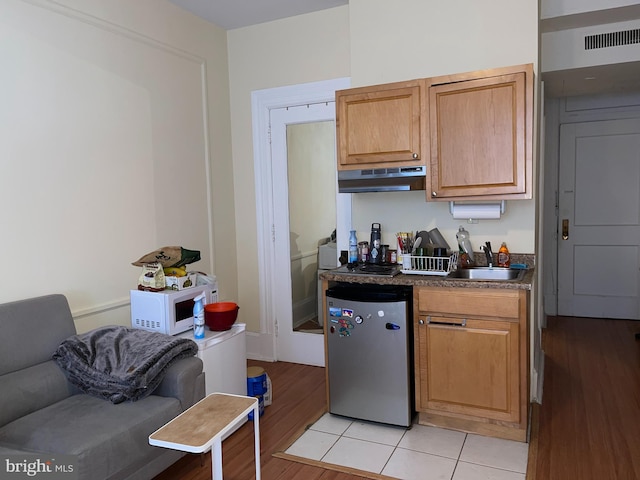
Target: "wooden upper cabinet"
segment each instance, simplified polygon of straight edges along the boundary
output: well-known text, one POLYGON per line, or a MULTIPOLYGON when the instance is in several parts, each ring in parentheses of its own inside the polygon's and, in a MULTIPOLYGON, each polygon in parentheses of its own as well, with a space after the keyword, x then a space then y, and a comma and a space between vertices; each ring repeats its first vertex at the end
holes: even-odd
POLYGON ((518 66, 426 79, 423 110, 427 113, 425 136, 425 149, 431 153, 427 176, 427 200, 531 199, 532 195, 533 115, 533 71, 531 65, 518 66))
POLYGON ((344 90, 336 92, 336 119, 338 154, 338 170, 350 170, 370 167, 377 168, 420 165, 424 165, 421 143, 421 91, 424 86, 421 80, 403 82, 344 90))

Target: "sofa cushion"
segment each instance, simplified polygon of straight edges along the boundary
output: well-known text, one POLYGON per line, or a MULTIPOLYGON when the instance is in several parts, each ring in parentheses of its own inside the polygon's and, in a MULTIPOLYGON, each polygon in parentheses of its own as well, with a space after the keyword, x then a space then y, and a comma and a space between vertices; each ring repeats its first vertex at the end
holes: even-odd
POLYGON ((0 376, 48 361, 58 346, 63 340, 76 333, 75 325, 65 295, 55 294, 30 299, 0 304, 0 329, 2 333, 0 337, 0 376))
POLYGON ((0 394, 0 427, 23 416, 59 401, 71 395, 72 389, 63 372, 53 360, 49 361, 27 368, 0 376, 0 385, 2 385, 2 394, 0 394))
POLYGON ((77 455, 77 470, 79 478, 108 478, 123 470, 131 470, 135 464, 144 465, 163 453, 164 449, 148 445, 148 436, 181 412, 180 403, 177 399, 152 395, 140 401, 116 404, 84 394, 77 394, 12 422, 0 428, 0 447, 45 453, 77 455))

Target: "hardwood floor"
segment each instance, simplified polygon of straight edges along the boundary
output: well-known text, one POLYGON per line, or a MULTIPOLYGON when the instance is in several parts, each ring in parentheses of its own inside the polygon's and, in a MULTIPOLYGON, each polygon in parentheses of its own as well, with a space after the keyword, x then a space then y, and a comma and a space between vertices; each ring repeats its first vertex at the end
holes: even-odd
POLYGON ((310 332, 322 334, 322 328, 319 324, 316 317, 304 323, 298 327, 294 328, 294 331, 308 331, 310 332))
POLYGON ((635 333, 640 332, 640 322, 566 317, 549 317, 547 329, 543 332, 542 346, 545 353, 545 373, 542 403, 538 410, 539 420, 537 438, 532 434, 532 450, 537 449, 536 461, 530 465, 528 478, 539 480, 632 480, 640 478, 640 340, 635 340, 635 333))
MULTIPOLYGON (((550 317, 543 335, 543 348, 545 352, 545 379, 542 404, 534 406, 539 425, 532 429, 529 470, 527 476, 528 480, 632 480, 640 478, 640 341, 633 336, 640 331, 640 322, 562 317, 550 317)), ((326 408, 325 389, 325 373, 323 368, 279 362, 274 363, 249 361, 248 365, 260 365, 268 372, 273 384, 274 404, 266 408, 260 421, 262 474, 263 480, 361 480, 358 476, 337 472, 273 457, 273 453, 282 450, 285 444, 305 428, 308 422, 326 408)), ((254 478, 253 447, 253 424, 247 423, 223 443, 224 480, 246 480, 254 478)), ((211 480, 210 454, 202 455, 188 455, 161 474, 154 480, 211 480)))

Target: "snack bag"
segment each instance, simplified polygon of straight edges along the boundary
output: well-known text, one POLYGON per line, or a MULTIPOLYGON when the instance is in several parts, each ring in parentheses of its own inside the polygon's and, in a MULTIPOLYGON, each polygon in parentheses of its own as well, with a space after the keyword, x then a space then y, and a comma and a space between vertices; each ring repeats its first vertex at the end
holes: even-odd
POLYGON ((143 264, 142 268, 142 272, 139 278, 138 285, 138 290, 151 291, 155 292, 164 290, 166 285, 165 276, 162 265, 158 262, 143 264))
POLYGON ((157 262, 161 264, 162 267, 179 267, 201 260, 200 251, 186 249, 179 246, 166 246, 145 255, 131 264, 135 266, 143 266, 143 265, 157 262))

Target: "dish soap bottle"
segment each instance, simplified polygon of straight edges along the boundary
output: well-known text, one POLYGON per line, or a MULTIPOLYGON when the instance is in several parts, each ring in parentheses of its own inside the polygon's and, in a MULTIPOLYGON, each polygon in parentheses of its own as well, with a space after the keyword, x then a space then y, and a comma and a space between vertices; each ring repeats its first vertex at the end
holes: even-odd
POLYGON ((194 298, 193 316, 194 320, 194 339, 204 339, 205 337, 204 305, 205 293, 204 291, 203 293, 194 298))
POLYGON ((499 267, 504 267, 509 268, 510 266, 510 256, 509 251, 506 245, 506 242, 502 242, 498 255, 498 262, 497 262, 499 267))
POLYGON ((459 247, 460 259, 459 259, 461 267, 470 266, 475 264, 473 252, 471 244, 469 237, 469 232, 465 230, 461 225, 456 235, 459 247))
POLYGON ((350 233, 349 243, 348 260, 348 264, 354 264, 358 262, 358 244, 355 230, 351 230, 350 233))

